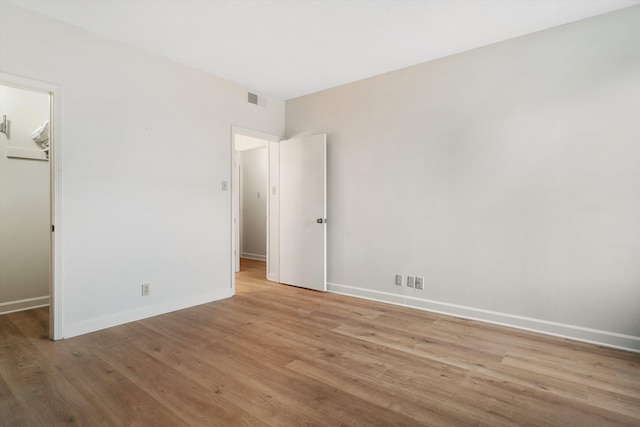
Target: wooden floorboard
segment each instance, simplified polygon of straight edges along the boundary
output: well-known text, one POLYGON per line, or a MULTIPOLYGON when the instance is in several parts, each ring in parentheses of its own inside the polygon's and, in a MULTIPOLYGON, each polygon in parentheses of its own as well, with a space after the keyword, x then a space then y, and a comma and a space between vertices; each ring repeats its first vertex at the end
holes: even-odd
POLYGON ((265 262, 242 260, 235 297, 56 342, 46 339, 49 311, 45 308, 0 315, 0 426, 44 426, 67 425, 100 426, 296 426, 309 425, 344 426, 459 425, 640 426, 640 354, 333 294, 312 291, 265 281, 265 262))

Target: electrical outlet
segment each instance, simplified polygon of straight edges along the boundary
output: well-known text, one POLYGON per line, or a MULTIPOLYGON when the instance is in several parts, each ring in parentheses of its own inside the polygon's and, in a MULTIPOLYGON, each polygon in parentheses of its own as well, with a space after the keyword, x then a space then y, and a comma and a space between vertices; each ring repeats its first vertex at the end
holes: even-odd
POLYGON ((416 277, 415 280, 415 288, 418 289, 424 289, 424 278, 422 277, 416 277))
POLYGON ((403 284, 403 276, 400 274, 396 274, 395 279, 395 284, 399 286, 402 286, 403 284))
POLYGON ((407 276, 407 287, 415 287, 415 277, 413 276, 407 276))
POLYGON ((150 284, 146 283, 147 284, 142 284, 141 289, 141 295, 144 296, 149 296, 150 294, 150 284))

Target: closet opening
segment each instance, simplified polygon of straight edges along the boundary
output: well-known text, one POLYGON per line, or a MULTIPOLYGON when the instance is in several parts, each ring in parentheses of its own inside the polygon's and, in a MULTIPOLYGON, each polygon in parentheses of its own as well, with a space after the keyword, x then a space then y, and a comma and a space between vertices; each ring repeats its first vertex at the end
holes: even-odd
POLYGON ((44 312, 50 303, 51 273, 51 171, 50 163, 51 125, 51 93, 0 84, 0 315, 21 311, 39 309, 44 312))
POLYGON ((53 339, 63 338, 60 307, 62 303, 59 277, 61 260, 59 256, 60 239, 56 238, 56 226, 60 217, 60 196, 59 181, 56 172, 59 168, 60 119, 58 114, 61 98, 61 88, 56 85, 15 75, 0 72, 0 315, 18 316, 32 313, 42 320, 43 331, 41 335, 53 339))

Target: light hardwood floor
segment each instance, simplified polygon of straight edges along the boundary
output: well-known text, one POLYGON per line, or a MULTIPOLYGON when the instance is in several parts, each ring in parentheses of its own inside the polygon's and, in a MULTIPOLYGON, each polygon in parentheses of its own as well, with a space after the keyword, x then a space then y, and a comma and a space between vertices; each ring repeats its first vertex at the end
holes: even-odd
POLYGON ((264 281, 264 263, 243 260, 243 272, 238 275, 236 297, 53 343, 46 338, 48 312, 45 308, 0 316, 0 426, 84 425, 89 426, 222 426, 262 425, 285 426, 317 425, 338 426, 385 425, 487 425, 640 426, 640 355, 511 329, 336 295, 310 291, 264 281))

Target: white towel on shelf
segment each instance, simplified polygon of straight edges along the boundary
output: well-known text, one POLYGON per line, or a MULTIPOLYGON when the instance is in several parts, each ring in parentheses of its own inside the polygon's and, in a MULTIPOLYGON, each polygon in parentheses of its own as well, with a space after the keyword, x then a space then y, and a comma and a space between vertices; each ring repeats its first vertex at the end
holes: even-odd
POLYGON ((49 137, 49 120, 47 120, 31 134, 31 138, 37 143, 41 145, 43 148, 47 148, 49 144, 48 145, 49 137))

